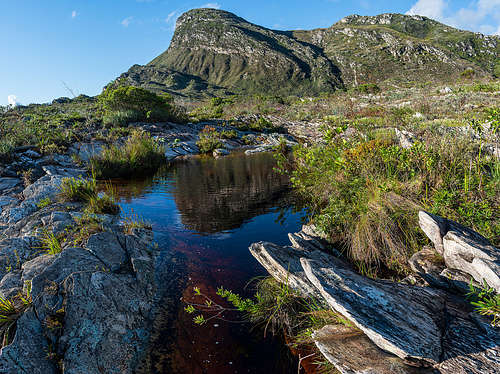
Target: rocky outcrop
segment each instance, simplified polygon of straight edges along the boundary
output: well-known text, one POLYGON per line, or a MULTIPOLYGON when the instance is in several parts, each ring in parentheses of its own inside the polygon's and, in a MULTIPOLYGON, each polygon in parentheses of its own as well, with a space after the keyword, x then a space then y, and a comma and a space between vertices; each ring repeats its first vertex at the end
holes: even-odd
POLYGON ((485 282, 497 292, 500 292, 500 249, 493 246, 482 236, 470 229, 453 221, 449 220, 421 211, 419 214, 419 221, 422 229, 434 244, 436 251, 443 256, 447 268, 459 270, 472 276, 477 282, 481 284, 485 282))
MULTIPOLYGON (((500 365, 500 332, 476 314, 472 313, 471 306, 461 297, 443 290, 381 280, 373 280, 359 275, 346 263, 323 245, 319 237, 316 242, 303 240, 311 237, 311 230, 304 230, 299 233, 290 235, 293 247, 283 247, 268 243, 255 243, 250 248, 251 253, 279 282, 287 282, 305 295, 319 295, 323 303, 350 320, 357 330, 343 326, 327 327, 313 334, 316 344, 330 362, 342 373, 389 373, 396 369, 403 373, 425 372, 456 373, 496 373, 500 365), (410 368, 407 363, 424 368, 420 369, 410 368)), ((421 264, 425 256, 414 259, 416 267, 437 270, 421 264)), ((427 256, 431 255, 427 249, 427 256)))
MULTIPOLYGON (((0 235, 0 293, 2 297, 13 298, 29 289, 32 302, 18 320, 12 342, 0 351, 0 372, 8 374, 20 373, 45 374, 64 372, 72 374, 95 373, 135 373, 147 353, 152 321, 157 309, 155 269, 156 248, 153 244, 151 231, 136 229, 126 236, 116 217, 105 215, 94 216, 101 221, 102 231, 91 235, 81 247, 72 247, 69 242, 62 242, 63 251, 52 256, 42 249, 38 234, 42 228, 57 234, 78 224, 83 206, 78 203, 57 203, 60 182, 67 176, 85 175, 85 171, 76 167, 68 156, 55 155, 44 160, 41 156, 33 154, 35 164, 42 162, 45 174, 25 188, 19 178, 3 178, 0 202, 0 235)), ((170 261, 167 255, 162 260, 166 265, 170 261)))

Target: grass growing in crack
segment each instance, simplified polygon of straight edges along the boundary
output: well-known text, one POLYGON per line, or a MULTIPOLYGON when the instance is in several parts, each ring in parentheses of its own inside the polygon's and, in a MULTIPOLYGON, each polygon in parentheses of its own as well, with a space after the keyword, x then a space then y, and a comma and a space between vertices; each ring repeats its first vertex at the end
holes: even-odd
POLYGON ((15 333, 18 320, 25 311, 30 307, 32 302, 31 293, 31 283, 27 282, 26 295, 19 294, 11 299, 5 298, 0 296, 0 335, 2 339, 2 347, 4 347, 11 343, 15 333))
POLYGON ((63 179, 62 183, 61 183, 59 196, 63 201, 72 202, 87 202, 91 199, 97 197, 97 182, 94 177, 90 178, 82 178, 84 177, 76 178, 72 177, 63 179))
POLYGON ((41 235, 40 238, 41 244, 42 242, 41 248, 45 250, 46 250, 47 254, 52 255, 56 255, 62 252, 63 248, 63 246, 61 242, 61 238, 57 236, 52 232, 47 230, 43 230, 41 235))
POLYGON ((64 201, 69 201, 86 203, 85 211, 88 213, 97 214, 110 214, 114 215, 119 213, 120 209, 119 205, 117 203, 116 192, 111 184, 109 183, 105 185, 105 190, 103 193, 99 193, 96 179, 94 173, 91 178, 65 178, 61 183, 59 196, 64 201))
POLYGON ((129 235, 133 233, 134 229, 152 229, 152 226, 150 222, 148 222, 142 218, 137 214, 132 212, 131 215, 127 216, 123 218, 122 223, 124 230, 125 233, 129 235))
POLYGON ((67 234, 71 239, 72 244, 76 246, 80 246, 84 245, 87 240, 94 234, 104 231, 101 219, 93 215, 88 213, 84 213, 83 215, 75 220, 76 221, 75 225, 67 230, 67 234))
POLYGON ((166 162, 165 155, 165 149, 158 141, 154 139, 146 132, 136 130, 132 134, 122 146, 113 145, 103 149, 100 155, 95 156, 90 159, 90 166, 97 178, 129 178, 144 175, 151 174, 157 171, 160 166, 166 162))

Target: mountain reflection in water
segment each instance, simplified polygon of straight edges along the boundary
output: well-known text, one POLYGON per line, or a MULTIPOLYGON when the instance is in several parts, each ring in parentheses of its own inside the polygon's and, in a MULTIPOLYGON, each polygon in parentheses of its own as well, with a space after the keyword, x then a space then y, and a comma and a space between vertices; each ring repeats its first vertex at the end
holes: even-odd
MULTIPOLYGON (((218 301, 216 294, 217 287, 222 286, 248 297, 254 292, 244 287, 252 277, 267 275, 265 271, 249 253, 248 246, 253 242, 263 240, 283 245, 288 243, 287 233, 300 229, 302 213, 295 205, 288 179, 274 171, 275 162, 271 154, 261 154, 249 156, 238 154, 218 159, 197 157, 182 161, 160 172, 153 179, 127 182, 113 181, 120 197, 124 217, 135 214, 151 223, 160 250, 156 278, 162 293, 160 304, 165 311, 155 319, 146 373, 206 373, 210 374, 241 373, 286 373, 297 370, 297 363, 290 359, 288 351, 281 343, 268 337, 264 339, 261 331, 246 324, 217 321, 201 326, 194 326, 191 316, 183 311, 184 304, 178 302, 181 298, 186 301, 196 301, 192 287, 200 287, 204 293, 218 301), (170 281, 174 272, 179 280, 179 287, 170 281), (171 256, 177 260, 175 267, 169 266, 171 256)), ((229 317, 241 320, 242 316, 237 314, 229 317)))

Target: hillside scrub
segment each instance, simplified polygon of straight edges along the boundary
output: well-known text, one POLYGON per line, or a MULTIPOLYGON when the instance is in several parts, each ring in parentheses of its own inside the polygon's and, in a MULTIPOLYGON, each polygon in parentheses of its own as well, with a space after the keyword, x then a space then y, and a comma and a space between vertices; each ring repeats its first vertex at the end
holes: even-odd
MULTIPOLYGON (((311 207, 313 221, 332 241, 340 245, 346 254, 358 267, 360 271, 375 276, 382 269, 388 269, 402 276, 408 272, 407 259, 427 242, 418 226, 417 214, 420 209, 454 220, 474 229, 490 240, 495 245, 500 245, 500 161, 481 152, 481 144, 471 141, 469 137, 450 133, 445 135, 426 130, 412 146, 407 149, 400 146, 392 129, 382 129, 359 131, 352 137, 341 136, 346 128, 330 126, 325 127, 325 142, 311 147, 299 146, 293 152, 293 167, 290 172, 293 185, 300 192, 311 207)), ((279 155, 280 161, 284 165, 284 155, 279 155)))
POLYGON ((138 176, 151 174, 157 171, 160 166, 166 162, 165 155, 165 149, 158 141, 154 139, 147 133, 143 131, 135 130, 123 145, 119 146, 115 145, 111 145, 103 149, 100 155, 95 156, 90 159, 90 167, 98 178, 130 178, 138 176))
POLYGON ((131 122, 145 121, 148 122, 165 122, 169 121, 176 122, 184 122, 185 116, 182 109, 176 106, 173 101, 173 97, 167 94, 158 95, 143 88, 131 86, 121 86, 117 88, 108 87, 99 97, 99 101, 104 109, 103 124, 107 125, 124 126, 131 122))

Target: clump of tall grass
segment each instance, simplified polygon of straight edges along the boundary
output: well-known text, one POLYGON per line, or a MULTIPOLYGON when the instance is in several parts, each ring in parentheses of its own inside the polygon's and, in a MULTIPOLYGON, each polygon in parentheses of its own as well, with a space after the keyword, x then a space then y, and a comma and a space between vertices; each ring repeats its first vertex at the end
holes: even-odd
POLYGON ((62 184, 61 182, 59 197, 64 201, 77 202, 86 203, 86 212, 96 214, 119 214, 120 208, 117 203, 116 192, 111 184, 106 184, 105 191, 104 193, 99 193, 97 182, 94 172, 90 178, 76 178, 72 177, 63 179, 62 184))
POLYGON ((500 243, 500 219, 497 207, 500 196, 498 185, 498 159, 487 157, 478 152, 479 147, 468 139, 449 135, 444 136, 427 133, 409 149, 401 148, 394 137, 384 130, 360 135, 347 140, 339 136, 329 136, 327 144, 310 147, 300 146, 294 152, 295 161, 291 175, 292 183, 304 197, 313 212, 311 219, 329 236, 331 241, 339 244, 363 273, 375 276, 382 269, 389 269, 400 275, 406 274, 408 270, 407 259, 419 249, 426 239, 418 227, 417 214, 419 209, 425 209, 431 212, 457 221, 476 230, 496 244, 500 243))
POLYGON ((104 148, 100 154, 95 156, 90 159, 90 166, 97 178, 130 178, 143 175, 151 174, 157 171, 160 166, 165 163, 165 149, 158 141, 154 139, 146 132, 137 130, 133 132, 126 142, 121 146, 114 145, 104 148))

